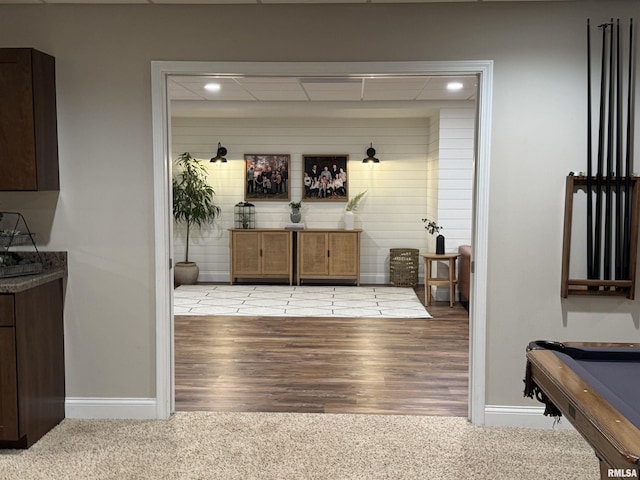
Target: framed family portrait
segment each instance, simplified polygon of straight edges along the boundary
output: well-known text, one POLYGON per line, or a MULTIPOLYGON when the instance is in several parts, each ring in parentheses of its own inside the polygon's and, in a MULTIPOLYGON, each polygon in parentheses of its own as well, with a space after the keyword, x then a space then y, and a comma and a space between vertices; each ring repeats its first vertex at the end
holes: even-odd
POLYGON ((290 167, 290 154, 245 154, 245 201, 251 200, 254 201, 290 201, 289 177, 290 167))
POLYGON ((313 155, 303 155, 303 200, 307 201, 330 202, 348 202, 348 155, 313 155))

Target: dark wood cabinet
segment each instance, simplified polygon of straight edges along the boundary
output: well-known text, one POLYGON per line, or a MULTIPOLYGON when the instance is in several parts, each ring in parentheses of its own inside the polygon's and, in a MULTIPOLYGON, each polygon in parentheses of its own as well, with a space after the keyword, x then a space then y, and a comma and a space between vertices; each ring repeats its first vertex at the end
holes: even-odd
POLYGON ((63 302, 62 279, 58 279, 17 293, 0 294, 0 448, 28 448, 64 418, 65 384, 63 334, 63 302))
POLYGON ((2 48, 0 52, 0 191, 24 191, 59 190, 57 130, 55 81, 55 59, 47 54, 28 48, 2 48))

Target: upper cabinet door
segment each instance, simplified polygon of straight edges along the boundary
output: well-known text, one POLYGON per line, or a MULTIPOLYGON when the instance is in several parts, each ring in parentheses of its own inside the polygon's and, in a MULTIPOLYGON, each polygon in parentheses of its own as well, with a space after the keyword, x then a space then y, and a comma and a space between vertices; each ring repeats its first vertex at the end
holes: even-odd
POLYGON ((59 190, 57 127, 55 84, 55 58, 33 49, 0 49, 0 191, 11 191, 59 190))

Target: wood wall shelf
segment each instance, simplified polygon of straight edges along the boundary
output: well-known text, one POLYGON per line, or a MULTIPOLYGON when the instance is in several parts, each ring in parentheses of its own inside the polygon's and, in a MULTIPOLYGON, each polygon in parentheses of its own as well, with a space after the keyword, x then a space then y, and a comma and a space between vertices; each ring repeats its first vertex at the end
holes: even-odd
MULTIPOLYGON (((623 296, 629 299, 635 299, 635 286, 639 221, 640 207, 640 177, 633 177, 629 179, 631 191, 630 234, 627 253, 629 274, 627 279, 581 279, 569 278, 573 216, 573 206, 574 198, 576 191, 587 189, 587 176, 567 176, 566 184, 563 249, 562 262, 561 297, 566 298, 570 295, 615 296, 623 296)), ((591 177, 592 189, 597 189, 597 177, 591 177)), ((614 191, 617 178, 611 177, 609 181, 614 191)), ((603 188, 608 178, 602 178, 601 183, 603 188)), ((627 179, 621 176, 620 181, 624 184, 627 179)))

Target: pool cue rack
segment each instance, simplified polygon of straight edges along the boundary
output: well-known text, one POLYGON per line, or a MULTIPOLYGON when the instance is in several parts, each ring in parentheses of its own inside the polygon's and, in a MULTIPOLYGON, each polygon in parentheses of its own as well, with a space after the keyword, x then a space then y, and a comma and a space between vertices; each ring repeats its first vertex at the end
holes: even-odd
MULTIPOLYGON (((569 278, 571 249, 574 195, 580 190, 585 190, 590 183, 592 190, 597 189, 595 176, 591 178, 589 182, 586 176, 577 176, 569 175, 566 179, 566 186, 562 264, 561 291, 561 297, 566 299, 569 295, 622 296, 632 300, 635 296, 635 286, 639 220, 640 214, 640 177, 634 176, 628 179, 624 177, 620 178, 622 185, 629 185, 629 190, 625 191, 623 195, 631 195, 631 205, 628 242, 624 242, 624 251, 614 251, 613 254, 625 259, 624 272, 624 278, 620 278, 617 271, 614 279, 608 279, 599 274, 597 278, 589 278, 583 279, 569 278)), ((610 178, 612 186, 616 184, 616 178, 610 178)), ((606 180, 605 176, 600 183, 603 188, 606 180)), ((599 269, 604 274, 603 269, 599 269)))

